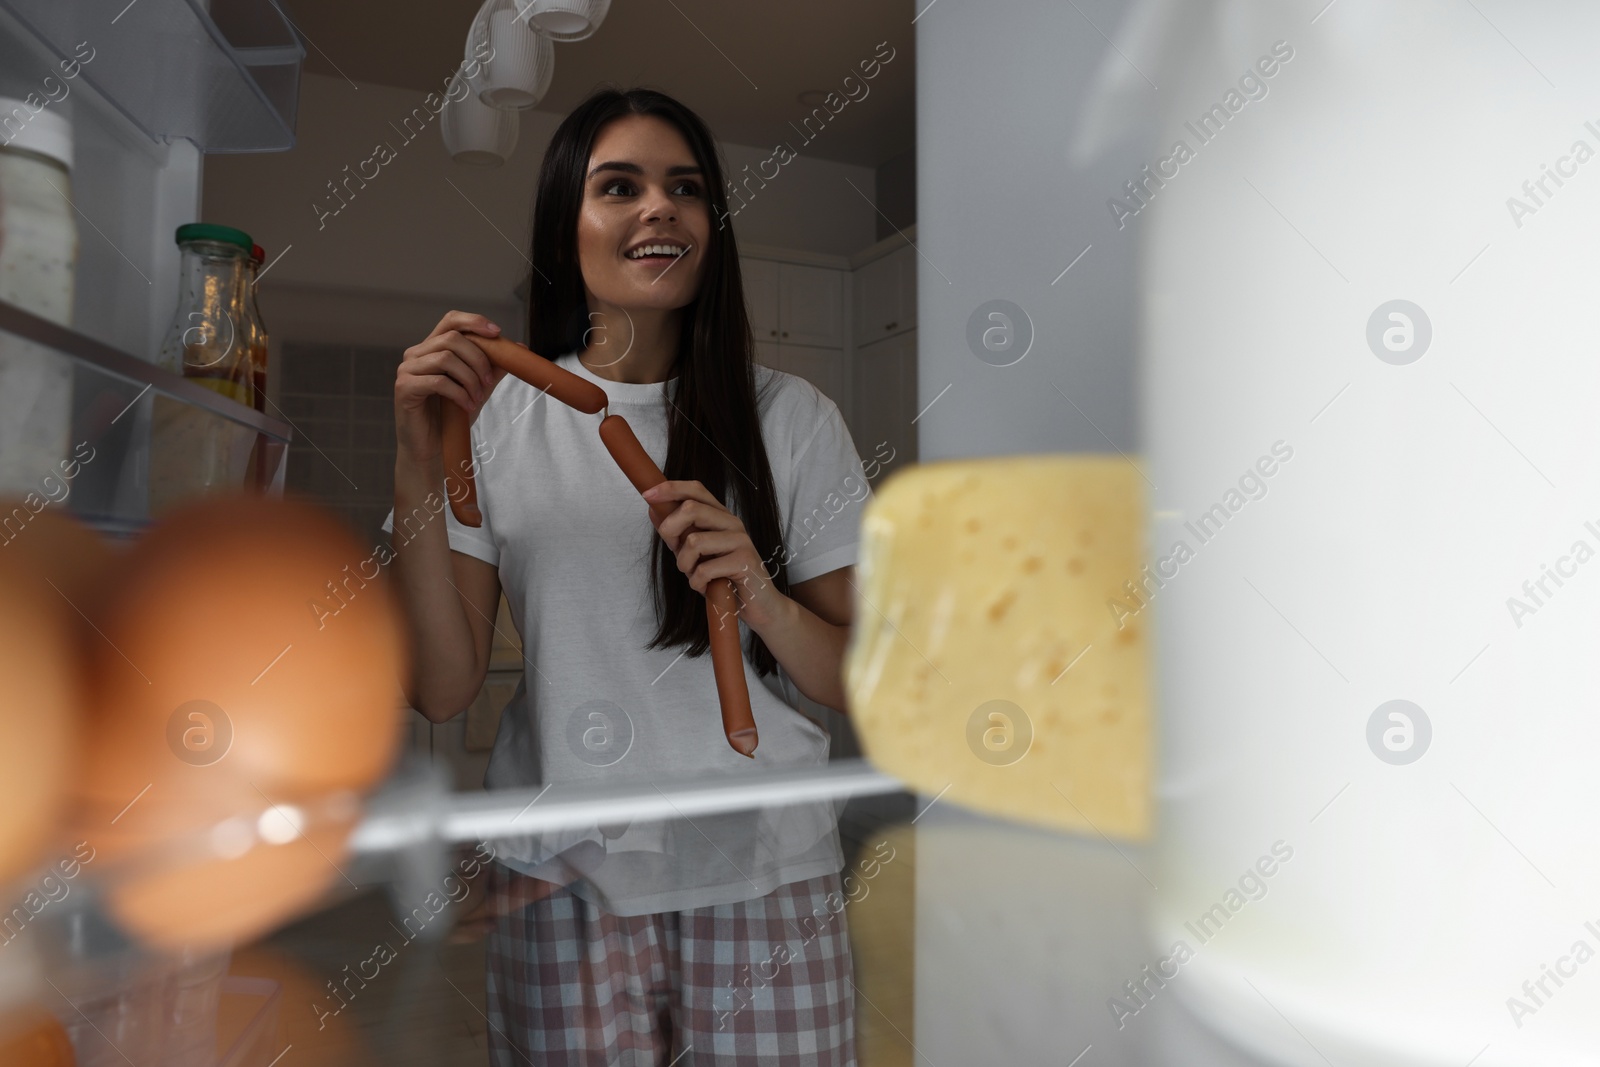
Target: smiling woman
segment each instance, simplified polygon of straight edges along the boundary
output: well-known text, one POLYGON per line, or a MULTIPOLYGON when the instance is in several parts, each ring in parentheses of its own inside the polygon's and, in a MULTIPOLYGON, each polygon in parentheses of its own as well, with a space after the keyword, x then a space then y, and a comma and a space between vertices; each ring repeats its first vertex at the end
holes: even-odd
MULTIPOLYGON (((478 314, 453 311, 403 359, 396 380, 396 513, 422 522, 396 543, 392 575, 408 608, 415 668, 408 690, 414 705, 436 723, 460 713, 483 686, 502 587, 532 667, 504 712, 485 780, 491 790, 604 778, 681 778, 814 767, 827 762, 830 736, 798 708, 801 696, 843 710, 841 666, 851 618, 851 574, 867 477, 837 406, 803 379, 755 364, 733 230, 711 225, 726 209, 721 161, 710 133, 695 114, 658 91, 606 89, 591 96, 560 124, 541 163, 533 220, 528 346, 605 395, 607 417, 621 414, 666 480, 641 496, 607 453, 598 412, 570 407, 487 358, 501 328, 478 314), (443 483, 442 404, 468 412, 477 466, 477 527, 422 505, 443 483), (723 737, 710 628, 737 624, 742 669, 761 743, 749 760, 723 737), (834 508, 840 484, 861 484, 843 514, 786 547, 800 518, 834 508), (707 589, 732 580, 738 611, 707 617, 707 589)), ((668 1064, 692 1047, 696 1061, 854 1064, 850 945, 843 915, 734 1015, 727 997, 734 974, 767 958, 792 921, 839 895, 843 857, 831 804, 812 804, 708 818, 587 827, 498 842, 489 892, 498 916, 488 947, 489 1038, 493 1062, 668 1064)))

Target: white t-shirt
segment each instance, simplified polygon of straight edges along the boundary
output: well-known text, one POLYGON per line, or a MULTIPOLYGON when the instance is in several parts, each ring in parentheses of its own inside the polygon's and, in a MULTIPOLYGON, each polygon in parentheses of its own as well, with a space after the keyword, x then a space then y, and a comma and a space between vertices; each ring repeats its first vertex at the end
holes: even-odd
MULTIPOLYGON (((752 761, 734 751, 724 737, 711 656, 688 657, 681 648, 645 649, 657 625, 648 579, 655 533, 645 503, 608 454, 597 433, 601 416, 579 413, 511 375, 499 382, 471 429, 482 527, 463 527, 445 510, 450 547, 495 565, 524 645, 524 678, 503 714, 484 782, 488 790, 587 780, 666 782, 826 764, 830 740, 824 728, 797 709, 798 692, 782 668, 762 679, 745 657, 745 673, 760 743, 752 761)), ((833 804, 810 803, 765 810, 553 832, 498 843, 498 858, 526 874, 548 874, 550 858, 585 840, 605 847, 604 860, 569 888, 613 914, 631 915, 694 908, 761 896, 786 883, 840 871, 842 859, 833 804)), ((836 405, 803 378, 755 365, 760 424, 775 484, 791 585, 855 563, 861 510, 872 493, 859 456, 836 405)), ((557 364, 602 388, 658 466, 666 466, 666 383, 636 384, 602 380, 569 352, 557 364)))

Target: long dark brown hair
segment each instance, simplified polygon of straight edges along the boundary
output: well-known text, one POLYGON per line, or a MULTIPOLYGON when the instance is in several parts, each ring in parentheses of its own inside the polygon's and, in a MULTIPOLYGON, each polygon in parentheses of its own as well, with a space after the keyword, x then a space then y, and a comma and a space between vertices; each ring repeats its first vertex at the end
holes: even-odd
MULTIPOLYGON (((708 127, 689 109, 664 93, 640 88, 621 90, 607 87, 594 92, 562 121, 545 152, 539 175, 533 215, 528 337, 531 349, 550 358, 583 348, 590 322, 577 249, 577 226, 593 144, 603 126, 624 115, 649 115, 670 123, 684 137, 701 169, 714 225, 705 255, 705 269, 697 299, 681 310, 681 331, 675 364, 676 388, 669 386, 668 447, 664 473, 671 480, 697 480, 741 518, 770 575, 750 576, 756 582, 770 579, 781 593, 789 593, 775 485, 760 429, 753 366, 754 340, 746 312, 737 247, 728 216, 722 164, 708 127)), ((659 625, 648 649, 684 645, 691 656, 703 655, 710 646, 705 600, 693 591, 662 538, 654 537, 651 585, 659 625)), ((754 632, 746 652, 760 676, 775 670, 777 660, 754 632)))

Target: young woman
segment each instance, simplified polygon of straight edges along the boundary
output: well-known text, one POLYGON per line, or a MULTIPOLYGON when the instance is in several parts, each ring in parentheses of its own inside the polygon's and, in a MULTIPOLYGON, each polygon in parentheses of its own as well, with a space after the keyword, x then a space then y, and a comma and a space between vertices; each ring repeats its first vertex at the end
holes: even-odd
MULTIPOLYGON (((542 161, 534 212, 528 346, 602 389, 670 480, 651 498, 677 507, 658 527, 597 436, 599 417, 567 408, 493 366, 473 339, 502 332, 483 316, 454 310, 404 356, 396 377, 396 582, 408 610, 415 666, 410 702, 434 723, 456 716, 474 699, 485 679, 502 588, 522 638, 528 670, 503 716, 485 780, 488 789, 585 780, 656 782, 819 765, 827 760, 827 732, 797 709, 797 695, 843 710, 842 661, 851 615, 858 508, 868 495, 861 462, 835 405, 802 379, 756 365, 717 148, 701 119, 663 93, 598 91, 561 123, 542 161), (732 750, 722 731, 702 595, 708 582, 735 578, 749 692, 760 739, 753 761, 732 750), (472 416, 481 528, 461 526, 441 504, 452 487, 441 460, 440 404, 457 404, 472 416)), ((853 984, 839 873, 843 861, 831 805, 796 807, 544 834, 498 844, 490 898, 500 903, 488 947, 489 1040, 495 1065, 854 1064, 853 984)))

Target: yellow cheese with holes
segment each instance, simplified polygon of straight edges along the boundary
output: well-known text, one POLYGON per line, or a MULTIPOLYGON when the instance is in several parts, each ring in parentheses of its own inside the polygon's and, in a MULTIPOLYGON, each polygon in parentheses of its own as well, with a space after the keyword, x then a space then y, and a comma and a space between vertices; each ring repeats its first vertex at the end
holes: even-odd
POLYGON ((863 514, 853 632, 845 666, 850 714, 870 761, 922 793, 1005 818, 1051 827, 1140 840, 1150 834, 1152 769, 1149 661, 1146 640, 1150 608, 1130 613, 1129 581, 1138 589, 1144 563, 1143 480, 1130 461, 1116 456, 1042 455, 924 464, 891 476, 863 514))

